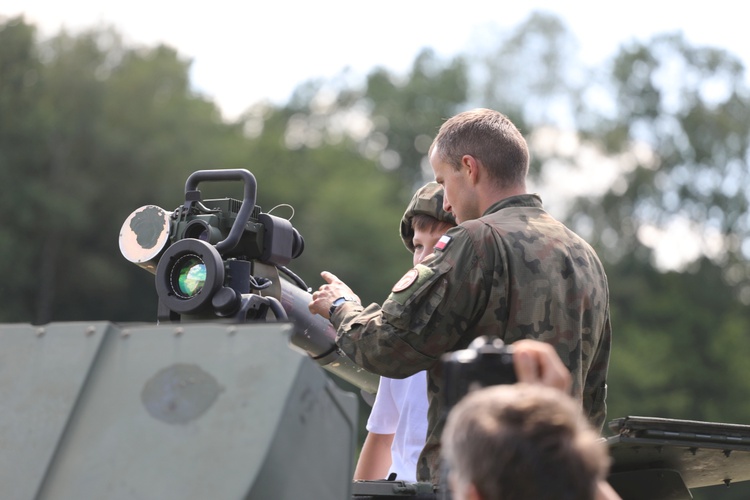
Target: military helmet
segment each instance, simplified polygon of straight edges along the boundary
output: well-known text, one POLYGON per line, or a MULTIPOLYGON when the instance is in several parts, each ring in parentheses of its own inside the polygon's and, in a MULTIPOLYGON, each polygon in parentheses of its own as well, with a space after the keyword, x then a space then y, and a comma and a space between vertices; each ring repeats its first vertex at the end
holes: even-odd
POLYGON ((436 182, 430 182, 417 190, 405 211, 400 224, 400 231, 401 237, 405 245, 412 253, 415 251, 412 240, 414 235, 414 230, 412 225, 412 221, 415 215, 421 214, 433 217, 440 221, 447 222, 454 225, 456 224, 455 217, 450 213, 443 210, 443 187, 436 182))

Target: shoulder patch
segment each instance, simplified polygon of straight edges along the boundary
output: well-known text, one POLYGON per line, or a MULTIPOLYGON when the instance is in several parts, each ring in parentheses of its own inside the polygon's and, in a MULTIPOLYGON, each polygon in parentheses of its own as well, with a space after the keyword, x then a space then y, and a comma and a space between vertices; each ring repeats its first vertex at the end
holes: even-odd
POLYGON ((452 237, 451 237, 447 235, 443 235, 438 241, 435 246, 434 249, 440 251, 444 251, 450 243, 452 241, 452 237))
POLYGON ((388 299, 402 305, 415 293, 419 290, 421 286, 432 278, 436 274, 433 270, 422 264, 418 264, 414 268, 408 271, 393 287, 388 299))
POLYGON ((406 289, 412 285, 419 277, 419 272, 413 268, 406 273, 392 288, 392 292, 397 293, 406 289))

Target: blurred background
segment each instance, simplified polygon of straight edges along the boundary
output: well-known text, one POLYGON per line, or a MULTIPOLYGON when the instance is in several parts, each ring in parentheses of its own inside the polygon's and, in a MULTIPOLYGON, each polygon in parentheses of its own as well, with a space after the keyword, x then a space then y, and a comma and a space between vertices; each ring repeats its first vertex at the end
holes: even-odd
MULTIPOLYGON (((502 110, 521 128, 532 150, 532 190, 540 194, 548 210, 596 246, 609 275, 614 336, 607 418, 638 415, 750 424, 750 166, 750 91, 739 23, 743 14, 716 1, 710 10, 638 3, 614 7, 575 2, 566 7, 509 7, 507 12, 484 13, 486 2, 463 2, 461 12, 425 2, 381 4, 377 12, 352 12, 348 2, 304 6, 278 5, 272 10, 175 12, 176 5, 129 4, 129 8, 24 1, 0 8, 0 210, 5 216, 0 228, 0 322, 44 323, 73 320, 155 322, 157 299, 152 275, 127 262, 120 254, 117 234, 131 211, 150 203, 171 211, 183 202, 185 179, 198 169, 243 168, 255 174, 262 211, 289 218, 305 239, 305 252, 288 266, 314 289, 321 285, 320 271, 329 269, 353 287, 365 303, 381 301, 412 262, 397 233, 401 214, 413 191, 432 176, 424 154, 443 119, 477 105, 502 110)), ((694 490, 694 498, 747 499, 750 488, 742 485, 694 490)), ((205 197, 243 197, 241 184, 201 184, 205 197)))

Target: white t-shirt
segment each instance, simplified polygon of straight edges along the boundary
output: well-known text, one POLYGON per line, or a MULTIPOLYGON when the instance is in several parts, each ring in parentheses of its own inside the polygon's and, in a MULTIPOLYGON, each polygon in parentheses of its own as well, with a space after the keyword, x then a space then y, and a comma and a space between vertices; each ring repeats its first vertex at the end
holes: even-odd
POLYGON ((423 371, 404 379, 392 379, 381 376, 375 400, 366 427, 369 432, 380 434, 395 434, 391 449, 392 463, 388 474, 395 472, 398 480, 416 482, 416 474, 418 459, 425 443, 427 427, 427 374, 423 371))

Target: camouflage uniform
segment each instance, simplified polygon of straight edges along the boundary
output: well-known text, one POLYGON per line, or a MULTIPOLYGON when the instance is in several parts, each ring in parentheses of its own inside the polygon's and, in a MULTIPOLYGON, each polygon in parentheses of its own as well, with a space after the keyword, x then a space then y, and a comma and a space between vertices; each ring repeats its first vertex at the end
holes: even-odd
POLYGON ((347 302, 337 309, 331 319, 337 330, 337 342, 341 349, 358 364, 375 373, 392 378, 402 378, 422 370, 428 370, 429 414, 427 442, 421 456, 418 479, 439 484, 439 441, 442 428, 440 357, 445 352, 466 348, 473 339, 481 335, 498 335, 509 344, 526 337, 551 343, 573 376, 572 395, 582 401, 584 412, 598 429, 602 428, 606 411, 606 381, 611 341, 608 283, 602 264, 592 248, 582 239, 544 211, 540 197, 528 194, 505 199, 492 205, 481 218, 465 222, 447 232, 432 255, 407 273, 395 286, 383 305, 372 304, 365 308, 353 302, 347 302))

